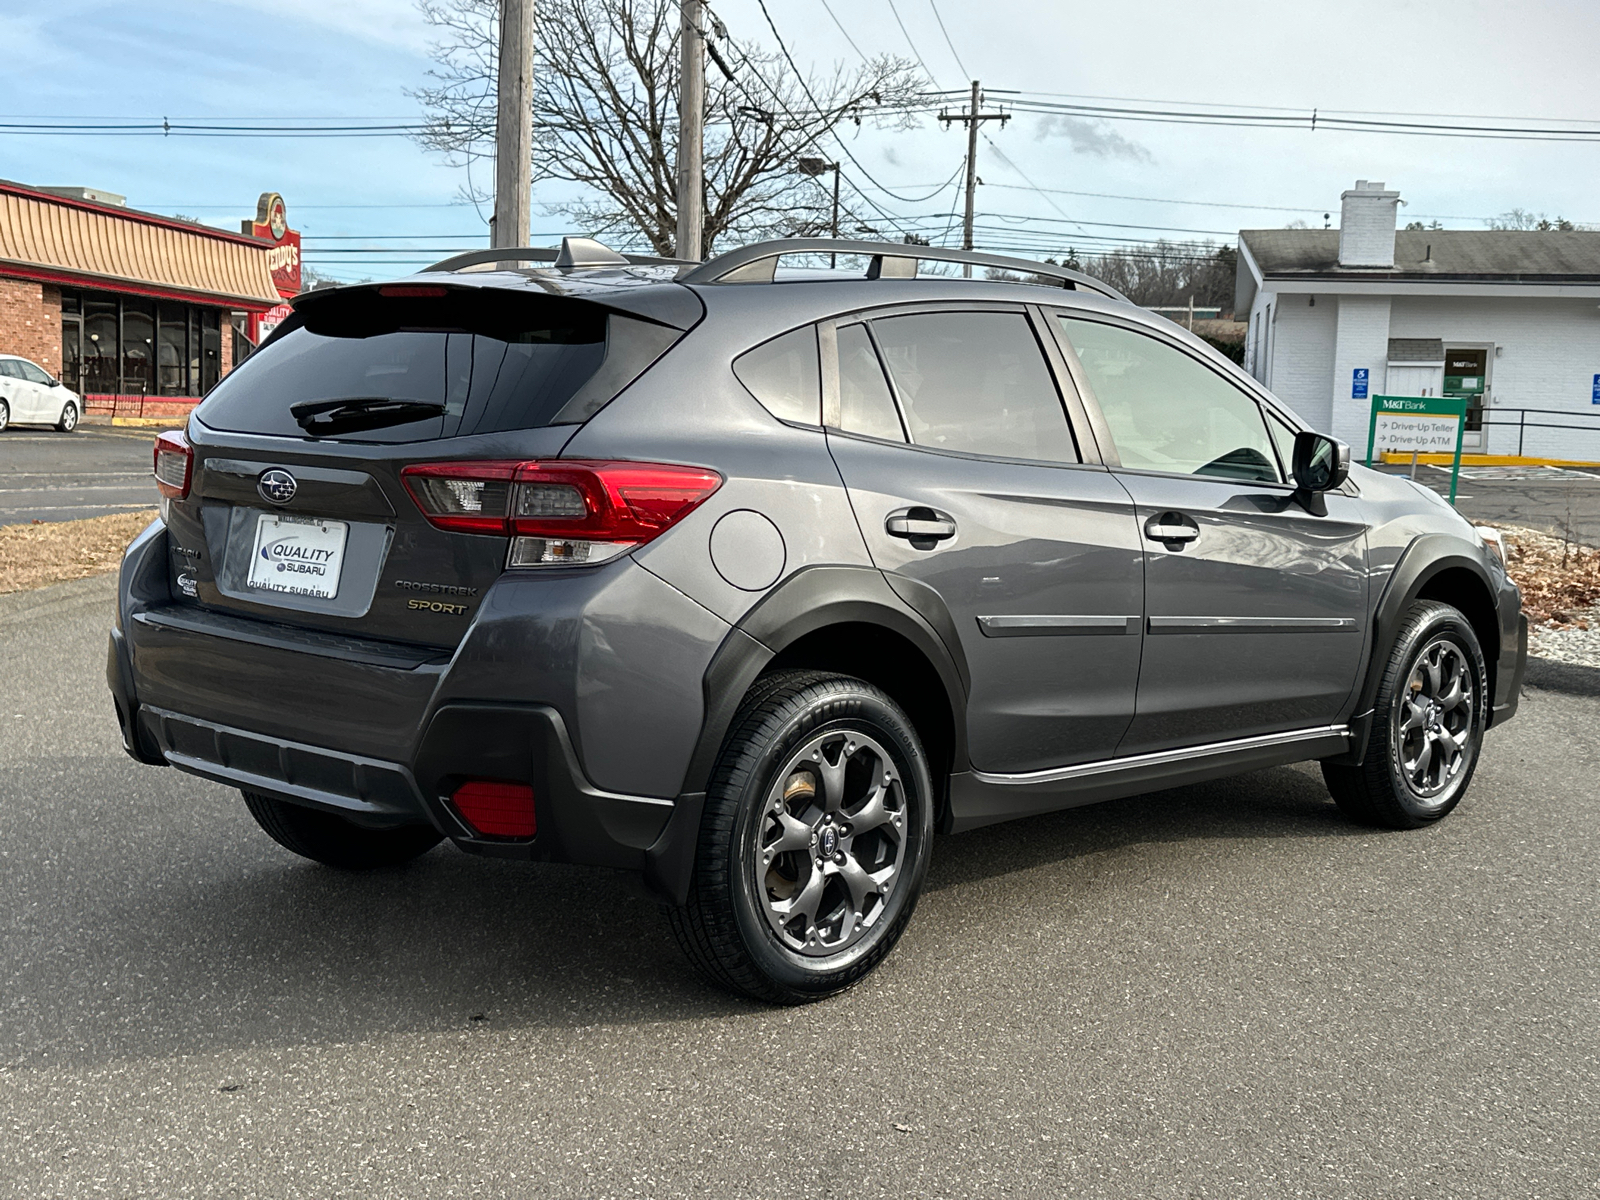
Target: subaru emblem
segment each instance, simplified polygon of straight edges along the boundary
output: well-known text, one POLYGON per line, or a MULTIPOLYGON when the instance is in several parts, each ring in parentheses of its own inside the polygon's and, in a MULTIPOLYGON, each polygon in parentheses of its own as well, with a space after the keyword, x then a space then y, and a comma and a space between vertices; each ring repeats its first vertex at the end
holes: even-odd
POLYGON ((296 479, 287 471, 280 469, 269 469, 258 478, 258 491, 265 500, 277 505, 287 504, 296 494, 298 485, 296 479))

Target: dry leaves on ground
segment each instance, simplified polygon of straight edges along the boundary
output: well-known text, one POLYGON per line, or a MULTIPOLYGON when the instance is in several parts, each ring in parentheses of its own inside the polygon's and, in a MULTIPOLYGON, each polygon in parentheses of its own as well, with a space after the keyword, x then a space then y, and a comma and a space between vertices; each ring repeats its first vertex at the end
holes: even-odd
POLYGON ((1590 617, 1585 612, 1600 604, 1600 550, 1565 539, 1522 528, 1502 529, 1506 544, 1509 574, 1521 589, 1524 609, 1531 624, 1588 629, 1590 617))
POLYGON ((0 593, 20 591, 80 578, 116 569, 125 548, 157 515, 154 509, 72 521, 0 526, 0 593))

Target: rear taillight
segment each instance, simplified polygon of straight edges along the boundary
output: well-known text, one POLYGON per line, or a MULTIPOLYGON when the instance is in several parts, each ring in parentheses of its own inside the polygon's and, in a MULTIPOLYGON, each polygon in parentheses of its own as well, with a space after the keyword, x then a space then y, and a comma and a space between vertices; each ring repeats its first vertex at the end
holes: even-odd
POLYGON ((161 495, 169 499, 181 499, 187 496, 191 481, 193 458, 193 453, 182 430, 172 430, 160 434, 154 443, 154 460, 153 473, 161 495))
POLYGON ((600 461, 552 460, 523 462, 464 462, 419 464, 403 469, 403 482, 425 516, 435 527, 458 532, 496 534, 513 538, 507 565, 521 567, 589 564, 606 561, 651 540, 693 510, 719 488, 723 478, 713 470, 675 465, 600 461))
POLYGON ((451 802, 465 821, 479 834, 496 837, 531 838, 537 832, 533 789, 527 785, 491 780, 469 780, 456 789, 451 797, 451 802))

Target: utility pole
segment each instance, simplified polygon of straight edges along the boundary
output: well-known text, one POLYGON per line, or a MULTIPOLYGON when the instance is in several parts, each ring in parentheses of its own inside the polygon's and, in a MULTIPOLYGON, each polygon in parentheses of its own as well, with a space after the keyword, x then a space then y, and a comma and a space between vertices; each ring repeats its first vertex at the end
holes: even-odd
POLYGON ((530 234, 532 110, 533 67, 532 58, 535 17, 534 0, 501 0, 497 95, 495 198, 491 236, 492 248, 526 247, 530 234))
MULTIPOLYGON (((982 99, 980 83, 974 79, 971 85, 970 107, 963 113, 940 112, 938 119, 948 127, 953 121, 966 125, 968 132, 968 145, 966 161, 965 210, 963 229, 963 250, 973 249, 975 198, 975 189, 977 184, 976 161, 978 131, 981 121, 998 120, 1003 126, 1011 114, 1000 111, 988 113, 980 111, 982 99)), ((964 276, 971 277, 971 266, 965 265, 964 276)))
POLYGON ((680 30, 681 52, 677 202, 676 258, 699 262, 703 251, 703 134, 705 87, 701 0, 680 0, 680 30))

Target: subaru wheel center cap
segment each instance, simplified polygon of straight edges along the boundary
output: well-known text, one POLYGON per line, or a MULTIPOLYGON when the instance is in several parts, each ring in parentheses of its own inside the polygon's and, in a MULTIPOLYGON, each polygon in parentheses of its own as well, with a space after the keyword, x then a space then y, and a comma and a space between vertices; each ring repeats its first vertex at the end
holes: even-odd
POLYGON ((258 491, 262 497, 271 503, 279 505, 285 504, 292 500, 296 493, 298 485, 296 479, 288 471, 280 469, 269 469, 258 478, 258 491))
POLYGON ((819 848, 822 857, 831 857, 837 852, 840 840, 838 830, 830 824, 824 826, 820 833, 819 848))

